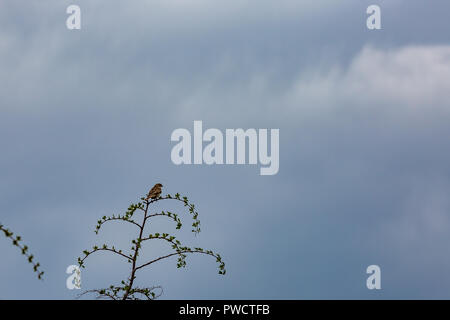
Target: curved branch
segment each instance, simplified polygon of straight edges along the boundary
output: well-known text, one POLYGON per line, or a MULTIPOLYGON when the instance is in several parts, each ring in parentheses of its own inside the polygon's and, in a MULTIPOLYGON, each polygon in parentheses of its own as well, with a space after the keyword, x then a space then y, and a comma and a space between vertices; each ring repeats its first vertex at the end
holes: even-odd
POLYGON ((146 217, 146 220, 152 217, 159 216, 167 216, 166 214, 162 213, 154 213, 156 214, 151 214, 146 217))
POLYGON ((218 258, 215 255, 204 251, 194 250, 182 250, 184 251, 180 251, 163 256, 160 257, 150 261, 142 265, 135 268, 136 271, 142 268, 152 264, 156 262, 173 256, 182 254, 187 253, 201 253, 207 255, 214 256, 212 257, 218 258))
POLYGON ((150 235, 150 237, 144 238, 141 239, 141 243, 142 242, 155 239, 159 239, 164 240, 168 242, 173 244, 174 245, 180 245, 173 241, 174 239, 175 241, 175 237, 169 236, 169 238, 162 236, 160 236, 150 235))
POLYGON ((88 290, 84 292, 79 294, 76 298, 78 299, 87 294, 91 293, 95 293, 98 295, 97 298, 97 299, 101 299, 103 297, 107 297, 113 300, 118 300, 114 295, 109 293, 105 290, 99 289, 91 289, 93 290, 88 290))
POLYGON ((133 220, 124 218, 125 217, 109 217, 105 219, 99 224, 100 226, 106 223, 107 222, 117 220, 125 221, 133 224, 140 228, 141 227, 138 223, 133 220))
POLYGON ((85 251, 85 256, 84 258, 79 260, 80 265, 82 265, 82 264, 88 257, 89 256, 98 251, 109 251, 119 255, 122 256, 128 260, 132 259, 132 257, 124 254, 123 253, 111 248, 95 248, 91 251, 85 251))
POLYGON ((148 204, 151 204, 158 201, 165 200, 174 200, 182 202, 187 205, 188 205, 188 203, 187 198, 183 198, 177 197, 178 196, 172 197, 171 195, 167 195, 165 196, 160 196, 159 198, 153 199, 149 201, 147 199, 148 204))
POLYGON ((161 213, 156 213, 149 215, 145 217, 144 222, 146 222, 149 218, 159 216, 164 216, 169 218, 175 222, 177 224, 176 229, 181 229, 182 225, 183 225, 181 221, 181 220, 176 213, 173 213, 168 211, 166 212, 162 211, 161 213))
POLYGON ((136 294, 140 294, 144 296, 149 300, 153 300, 159 298, 163 293, 163 288, 160 286, 152 286, 154 287, 146 288, 141 288, 137 287, 130 290, 128 297, 128 300, 140 300, 136 297, 133 296, 136 294), (160 289, 159 295, 154 292, 155 288, 156 289, 160 289))
POLYGON ((44 271, 39 271, 40 263, 38 262, 33 262, 34 256, 28 252, 28 246, 26 245, 21 245, 20 242, 22 240, 20 236, 15 235, 17 236, 14 237, 14 233, 9 230, 6 228, 1 224, 0 225, 0 231, 2 231, 7 238, 11 239, 13 245, 19 248, 22 254, 26 257, 28 262, 33 265, 33 271, 37 273, 38 274, 37 276, 41 281, 44 274, 44 271))
MULTIPOLYGON (((194 222, 192 225, 193 229, 191 230, 196 234, 197 234, 201 231, 200 226, 200 221, 198 218, 198 213, 195 209, 195 205, 189 202, 188 198, 186 197, 181 197, 178 193, 173 197, 169 194, 165 196, 154 199, 153 199, 149 201, 144 198, 140 198, 146 202, 147 206, 155 202, 163 200, 175 200, 183 203, 185 207, 189 207, 189 213, 193 214, 192 215, 192 220, 193 218, 194 222)), ((181 227, 180 223, 179 226, 177 226, 177 229, 181 228, 181 227)), ((176 220, 177 222, 181 223, 182 222, 176 220)), ((156 214, 159 215, 165 215, 163 214, 156 214)))

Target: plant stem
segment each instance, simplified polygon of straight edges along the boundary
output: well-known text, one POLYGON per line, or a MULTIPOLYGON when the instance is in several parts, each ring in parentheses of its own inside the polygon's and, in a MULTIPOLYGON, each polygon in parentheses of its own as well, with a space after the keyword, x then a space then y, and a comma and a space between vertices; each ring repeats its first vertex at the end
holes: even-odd
POLYGON ((139 225, 140 229, 139 238, 138 236, 137 243, 135 243, 135 252, 132 261, 132 268, 130 277, 130 281, 126 291, 123 297, 123 300, 126 300, 128 297, 132 288, 134 282, 136 270, 136 264, 141 241, 146 222, 149 205, 149 201, 146 201, 146 206, 144 212, 144 216, 143 220, 142 225, 139 225))

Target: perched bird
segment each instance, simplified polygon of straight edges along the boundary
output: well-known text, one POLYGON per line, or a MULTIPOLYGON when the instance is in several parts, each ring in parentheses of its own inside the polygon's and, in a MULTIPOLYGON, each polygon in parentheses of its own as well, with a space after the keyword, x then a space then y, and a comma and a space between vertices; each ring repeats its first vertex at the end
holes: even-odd
POLYGON ((159 183, 156 183, 149 192, 146 198, 146 200, 152 199, 156 199, 160 197, 162 190, 163 185, 159 183))

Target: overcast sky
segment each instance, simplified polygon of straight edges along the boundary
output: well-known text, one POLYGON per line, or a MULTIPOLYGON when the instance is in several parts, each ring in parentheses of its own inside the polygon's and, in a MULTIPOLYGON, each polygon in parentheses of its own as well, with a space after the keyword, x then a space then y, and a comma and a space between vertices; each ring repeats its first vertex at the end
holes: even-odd
MULTIPOLYGON (((139 286, 163 285, 165 299, 230 298, 278 299, 353 298, 450 298, 450 191, 450 3, 445 0, 344 0, 217 1, 201 0, 108 1, 4 0, 0 1, 0 221, 22 236, 47 272, 44 281, 38 281, 25 260, 6 238, 0 238, 0 299, 73 299, 78 292, 66 290, 66 267, 74 263, 84 249, 107 242, 128 249, 134 229, 118 224, 107 225, 98 236, 93 231, 100 216, 123 212, 158 182, 164 185, 163 192, 185 194, 197 205, 203 230, 196 238, 188 230, 175 232, 173 224, 155 221, 148 232, 172 231, 187 244, 218 250, 227 264, 227 276, 218 276, 214 259, 204 256, 189 256, 187 269, 178 270, 175 259, 159 263, 137 275, 139 286), (172 131, 180 127, 193 131, 193 120, 202 120, 204 129, 280 128, 280 169, 277 175, 261 176, 256 165, 175 166, 170 159, 172 131), (66 7, 72 3, 81 6, 82 30, 66 29, 66 7), (366 267, 373 264, 381 266, 382 291, 366 289, 366 267), (373 3, 381 6, 382 30, 366 29, 366 8, 373 3)), ((106 254, 89 259, 81 277, 84 290, 117 284, 128 275, 128 265, 106 254)), ((187 218, 182 206, 164 202, 154 210, 172 210, 187 218)), ((148 247, 148 258, 171 248, 155 243, 148 247)))

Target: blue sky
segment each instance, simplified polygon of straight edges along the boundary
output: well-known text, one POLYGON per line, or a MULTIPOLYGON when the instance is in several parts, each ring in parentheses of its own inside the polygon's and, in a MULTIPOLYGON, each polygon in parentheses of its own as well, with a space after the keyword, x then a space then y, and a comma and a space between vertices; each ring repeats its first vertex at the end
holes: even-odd
MULTIPOLYGON (((163 285, 165 298, 345 299, 450 298, 450 249, 450 168, 449 127, 450 111, 450 39, 448 15, 450 4, 445 0, 345 1, 208 1, 204 0, 106 1, 5 0, 0 5, 0 221, 23 236, 47 272, 43 282, 38 281, 28 265, 6 239, 0 239, 0 298, 74 299, 76 292, 65 289, 66 271, 86 247, 106 242, 127 248, 134 230, 111 224, 97 236, 92 232, 99 216, 122 212, 157 182, 164 184, 164 192, 186 194, 197 206, 204 231, 194 238, 188 230, 175 233, 188 244, 216 249, 223 256, 229 270, 225 278, 217 275, 215 261, 201 256, 189 256, 187 270, 176 270, 176 260, 166 261, 141 273, 138 285, 163 285), (202 120, 204 128, 280 128, 280 170, 276 176, 259 176, 259 166, 175 166, 170 159, 170 135, 177 127, 192 130, 193 120, 202 120), (365 268, 373 263, 382 267, 382 291, 367 290, 365 268), (70 31, 65 28, 66 7, 78 3, 82 12, 82 30, 70 31), (377 3, 382 9, 382 30, 366 30, 366 7, 377 3)), ((127 277, 128 265, 105 254, 89 260, 81 278, 84 289, 106 286, 127 277)), ((173 225, 157 221, 149 230, 155 232, 172 231, 173 225)), ((164 246, 149 247, 148 256, 161 252, 164 246)), ((167 203, 168 209, 182 213, 182 207, 167 203)))

